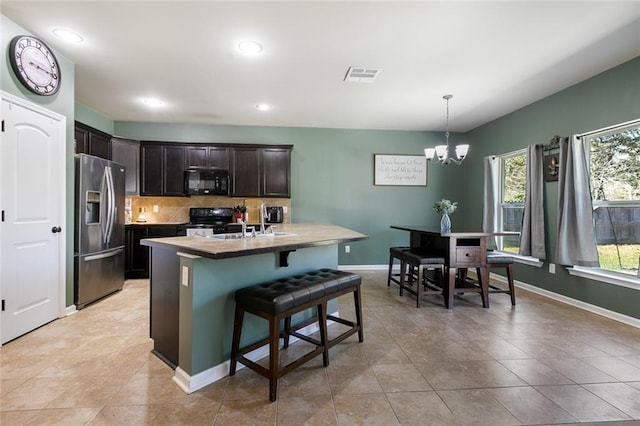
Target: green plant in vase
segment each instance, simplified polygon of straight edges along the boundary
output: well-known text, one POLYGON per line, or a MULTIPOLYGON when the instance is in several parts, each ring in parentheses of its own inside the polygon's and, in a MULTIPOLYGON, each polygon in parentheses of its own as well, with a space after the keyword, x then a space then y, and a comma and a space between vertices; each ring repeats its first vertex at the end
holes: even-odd
POLYGON ((442 216, 440 225, 441 233, 447 233, 451 232, 451 221, 449 215, 454 212, 457 208, 457 202, 452 202, 447 199, 442 199, 439 201, 435 202, 433 206, 433 210, 443 215, 442 216))

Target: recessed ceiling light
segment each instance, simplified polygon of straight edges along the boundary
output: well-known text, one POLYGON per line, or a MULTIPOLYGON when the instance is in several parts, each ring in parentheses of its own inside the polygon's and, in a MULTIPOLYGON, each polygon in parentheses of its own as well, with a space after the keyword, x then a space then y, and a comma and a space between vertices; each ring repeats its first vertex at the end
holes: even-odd
POLYGON ((238 44, 238 48, 243 54, 248 55, 255 55, 259 54, 262 50, 263 48, 261 44, 255 41, 243 41, 238 44))
POLYGON ((270 105, 266 104, 257 104, 256 107, 258 110, 263 111, 268 111, 272 109, 272 108, 270 105))
POLYGON ((54 34, 65 41, 73 43, 80 43, 84 40, 83 39, 80 35, 70 30, 59 28, 57 28, 53 30, 54 34))
POLYGON ((154 98, 145 98, 141 101, 145 104, 150 107, 156 108, 161 106, 164 105, 164 102, 158 99, 154 98))

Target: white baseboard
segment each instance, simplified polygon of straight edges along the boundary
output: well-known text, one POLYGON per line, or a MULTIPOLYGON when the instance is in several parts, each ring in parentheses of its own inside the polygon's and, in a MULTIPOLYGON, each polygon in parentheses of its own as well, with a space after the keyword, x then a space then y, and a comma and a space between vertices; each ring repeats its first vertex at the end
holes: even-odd
MULTIPOLYGON (((373 271, 378 270, 388 270, 388 264, 386 265, 338 265, 337 270, 347 270, 351 271, 356 270, 369 270, 373 271)), ((399 266, 397 263, 394 267, 394 271, 399 271, 399 266)))
MULTIPOLYGON (((179 367, 176 368, 173 380, 185 393, 190 394, 198 390, 227 376, 229 372, 230 361, 228 360, 218 365, 217 365, 195 375, 191 376, 179 367)), ((245 355, 250 360, 256 362, 263 358, 268 357, 269 353, 269 346, 265 345, 245 355)), ((304 335, 310 335, 319 330, 317 323, 313 323, 297 331, 304 335)), ((292 335, 290 339, 290 344, 300 340, 292 335)), ((243 364, 237 363, 237 371, 245 367, 243 364)), ((338 312, 328 314, 338 317, 338 312)))
MULTIPOLYGON (((613 311, 572 298, 549 291, 520 281, 514 280, 514 285, 517 287, 548 298, 576 307, 601 316, 638 328, 640 328, 640 319, 629 316, 613 311)), ((503 283, 507 284, 507 278, 498 274, 491 273, 491 279, 503 283)))
POLYGON ((75 304, 70 306, 66 307, 64 311, 64 316, 69 316, 77 313, 78 312, 75 304))

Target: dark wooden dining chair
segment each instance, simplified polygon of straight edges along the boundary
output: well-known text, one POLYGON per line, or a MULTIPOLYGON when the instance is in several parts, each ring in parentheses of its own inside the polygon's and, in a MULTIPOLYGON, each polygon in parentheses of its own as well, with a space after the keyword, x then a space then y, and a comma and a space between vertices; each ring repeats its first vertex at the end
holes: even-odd
POLYGON ((404 290, 416 297, 416 307, 419 308, 422 299, 424 295, 434 294, 444 296, 444 302, 447 306, 447 293, 444 289, 445 275, 445 258, 438 255, 418 250, 407 250, 399 253, 401 261, 400 274, 400 295, 402 296, 404 290), (425 277, 425 272, 429 270, 436 270, 437 272, 433 283, 425 277), (418 271, 415 275, 411 272, 407 273, 414 270, 418 271), (412 287, 415 283, 415 289, 412 287))
POLYGON ((488 294, 496 293, 502 293, 509 294, 511 299, 511 303, 514 307, 516 304, 513 271, 513 258, 509 256, 498 253, 490 253, 487 254, 487 262, 486 266, 490 274, 491 269, 500 268, 504 268, 506 271, 508 284, 507 288, 500 287, 489 283, 488 294))
MULTIPOLYGON (((513 258, 504 254, 492 252, 488 252, 486 265, 487 271, 487 275, 489 275, 492 269, 503 268, 506 270, 507 278, 507 286, 506 288, 493 284, 489 281, 487 291, 488 295, 498 293, 509 294, 511 299, 511 303, 514 307, 516 305, 515 296, 515 291, 513 269, 513 258)), ((480 287, 480 277, 481 272, 479 268, 476 268, 476 272, 477 280, 470 280, 467 276, 467 269, 458 269, 458 279, 468 283, 471 282, 480 287)))
POLYGON ((389 260, 388 273, 387 286, 389 287, 392 281, 399 286, 401 285, 400 280, 401 270, 397 273, 393 273, 393 269, 396 259, 400 264, 400 268, 403 267, 401 259, 401 254, 405 251, 410 250, 410 247, 390 247, 389 252, 389 260))

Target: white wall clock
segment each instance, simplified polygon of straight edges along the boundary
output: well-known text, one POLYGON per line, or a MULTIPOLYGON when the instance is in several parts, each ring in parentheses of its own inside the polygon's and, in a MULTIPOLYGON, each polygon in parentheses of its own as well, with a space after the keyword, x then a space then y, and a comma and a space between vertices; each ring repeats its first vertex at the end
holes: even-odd
POLYGON ((53 95, 58 91, 61 81, 61 75, 59 66, 56 57, 48 46, 42 41, 35 37, 27 35, 13 37, 10 46, 10 62, 14 72, 22 84, 33 93, 40 95, 53 95))

